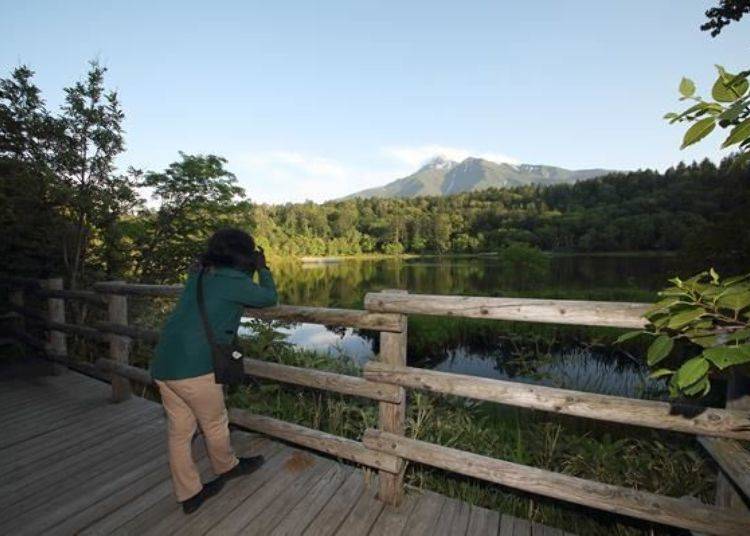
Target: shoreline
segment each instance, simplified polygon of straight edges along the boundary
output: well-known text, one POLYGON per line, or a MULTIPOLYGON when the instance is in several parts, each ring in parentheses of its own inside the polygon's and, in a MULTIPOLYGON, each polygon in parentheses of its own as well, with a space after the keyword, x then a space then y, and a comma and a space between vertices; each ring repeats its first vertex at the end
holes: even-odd
MULTIPOLYGON (((446 259, 496 257, 501 253, 498 252, 479 252, 475 253, 463 253, 445 254, 427 253, 387 254, 381 253, 354 255, 326 256, 306 256, 296 257, 293 259, 304 264, 325 264, 357 260, 415 259, 422 258, 442 258, 446 259)), ((547 255, 558 257, 618 257, 622 258, 637 257, 648 257, 652 258, 677 256, 680 252, 674 251, 664 251, 653 250, 649 251, 623 251, 601 252, 566 252, 544 251, 547 255)))

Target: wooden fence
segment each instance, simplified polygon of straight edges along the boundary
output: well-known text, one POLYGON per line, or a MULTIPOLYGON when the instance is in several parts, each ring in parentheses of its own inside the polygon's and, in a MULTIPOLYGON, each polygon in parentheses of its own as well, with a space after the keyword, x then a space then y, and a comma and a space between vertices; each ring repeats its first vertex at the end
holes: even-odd
MULTIPOLYGON (((642 327, 646 304, 563 300, 416 295, 394 290, 366 294, 364 310, 338 309, 282 305, 265 309, 246 309, 247 317, 363 328, 380 332, 380 354, 364 367, 363 378, 244 358, 245 373, 260 378, 371 399, 379 403, 378 429, 368 429, 360 442, 231 407, 229 420, 237 425, 379 470, 379 499, 397 505, 402 499, 405 461, 417 462, 524 491, 624 515, 704 533, 750 535, 750 515, 744 503, 750 495, 750 452, 738 441, 750 441, 750 396, 736 398, 724 409, 610 396, 406 367, 408 313, 630 328, 642 327), (405 436, 406 389, 417 389, 584 418, 673 431, 696 435, 721 469, 716 505, 709 505, 690 498, 675 498, 583 479, 411 439, 405 436)), ((60 278, 41 281, 16 278, 0 281, 9 288, 10 307, 23 322, 43 325, 48 339, 38 341, 20 326, 12 333, 26 344, 43 350, 57 362, 111 379, 113 399, 119 401, 131 397, 131 382, 150 383, 149 372, 129 364, 131 340, 158 341, 157 331, 128 324, 128 296, 178 296, 182 287, 107 282, 95 284, 92 290, 64 290, 60 278), (66 333, 109 342, 109 357, 99 359, 95 366, 67 360, 66 333), (79 300, 107 306, 108 321, 82 325, 66 322, 64 300, 79 300), (27 308, 24 300, 30 293, 47 300, 47 312, 27 308)))

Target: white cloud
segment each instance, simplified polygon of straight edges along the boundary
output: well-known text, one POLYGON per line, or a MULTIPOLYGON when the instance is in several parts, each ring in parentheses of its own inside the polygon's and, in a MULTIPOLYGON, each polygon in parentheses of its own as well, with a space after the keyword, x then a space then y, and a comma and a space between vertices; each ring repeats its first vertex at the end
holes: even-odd
POLYGON ((362 189, 387 182, 394 178, 390 170, 377 171, 363 170, 328 157, 284 150, 248 153, 229 156, 230 169, 234 171, 242 186, 246 188, 248 196, 255 201, 272 203, 297 202, 308 200, 319 202, 344 196, 362 189))
POLYGON ((468 157, 477 157, 499 163, 505 163, 516 164, 520 163, 517 159, 500 153, 480 151, 463 148, 437 145, 421 145, 423 146, 403 147, 391 147, 383 149, 383 154, 391 158, 409 165, 413 169, 417 168, 433 157, 439 156, 456 161, 461 161, 468 157))
POLYGON ((371 162, 363 163, 347 163, 325 156, 289 150, 276 150, 228 154, 229 169, 233 171, 251 199, 257 202, 274 203, 311 201, 319 202, 342 197, 360 190, 380 186, 414 172, 426 161, 435 156, 440 156, 458 161, 473 156, 497 162, 517 163, 517 160, 503 154, 437 145, 410 146, 382 148, 371 162))

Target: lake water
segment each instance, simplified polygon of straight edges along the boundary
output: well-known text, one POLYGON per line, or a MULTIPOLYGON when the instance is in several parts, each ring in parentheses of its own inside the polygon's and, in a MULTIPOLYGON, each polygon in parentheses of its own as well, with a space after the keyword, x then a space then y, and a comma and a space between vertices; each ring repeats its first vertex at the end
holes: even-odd
MULTIPOLYGON (((667 279, 675 275, 679 258, 671 256, 634 255, 590 256, 551 256, 548 270, 531 279, 514 271, 495 256, 361 260, 346 260, 334 262, 292 263, 273 266, 282 303, 336 307, 361 308, 365 294, 391 288, 407 289, 410 293, 491 296, 511 296, 618 301, 649 301, 655 298, 657 290, 664 287, 667 279)), ((587 341, 557 345, 544 355, 521 359, 504 344, 505 336, 513 334, 513 325, 505 324, 497 334, 497 344, 484 338, 480 345, 464 340, 438 346, 422 345, 421 350, 409 349, 409 363, 434 369, 493 378, 504 378, 605 393, 637 396, 660 389, 661 384, 647 380, 645 369, 635 361, 610 348, 591 348, 587 341)), ((289 342, 300 347, 335 356, 346 356, 361 364, 374 356, 377 345, 371 334, 351 329, 331 330, 313 323, 280 327, 289 342)))

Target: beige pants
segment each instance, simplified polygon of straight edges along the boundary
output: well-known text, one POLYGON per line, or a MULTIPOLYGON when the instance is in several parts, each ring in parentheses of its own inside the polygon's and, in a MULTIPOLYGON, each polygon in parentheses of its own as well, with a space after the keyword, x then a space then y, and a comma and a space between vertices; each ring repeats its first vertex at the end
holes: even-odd
POLYGON ((160 391, 163 405, 168 418, 168 437, 169 461, 174 490, 178 501, 183 501, 197 494, 202 488, 199 472, 192 456, 191 443, 198 425, 203 433, 208 453, 214 473, 218 475, 227 472, 237 464, 238 460, 231 447, 227 412, 224 402, 222 386, 215 383, 214 374, 210 373, 199 377, 178 380, 156 381, 160 391))

